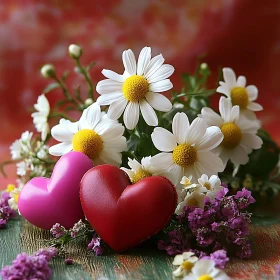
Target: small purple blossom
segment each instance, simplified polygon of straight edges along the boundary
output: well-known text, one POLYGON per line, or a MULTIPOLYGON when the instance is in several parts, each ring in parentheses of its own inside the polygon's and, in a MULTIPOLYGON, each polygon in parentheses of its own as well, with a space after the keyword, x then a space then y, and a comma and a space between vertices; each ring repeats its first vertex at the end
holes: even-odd
POLYGON ((18 254, 16 258, 12 263, 12 265, 4 267, 1 271, 1 275, 3 280, 19 279, 23 280, 34 279, 40 279, 45 280, 50 279, 52 272, 49 266, 49 262, 57 253, 57 251, 54 247, 49 249, 42 249, 30 256, 25 253, 18 254))
POLYGON ((242 209, 246 208, 251 204, 256 202, 256 201, 252 196, 250 191, 245 188, 243 188, 242 191, 238 191, 236 195, 234 197, 239 208, 242 209))
POLYGON ((65 235, 67 232, 65 228, 65 227, 62 226, 58 223, 56 223, 50 230, 51 234, 56 238, 59 238, 65 235))
POLYGON ((226 265, 229 260, 229 259, 225 250, 218 250, 213 253, 210 254, 210 256, 205 256, 201 258, 204 259, 210 259, 214 261, 215 262, 215 266, 220 269, 224 269, 226 265))
POLYGON ((86 228, 86 225, 81 221, 83 220, 79 220, 78 222, 74 224, 73 228, 70 229, 70 234, 72 238, 76 238, 76 237, 80 232, 86 228))
POLYGON ((99 256, 103 254, 104 252, 104 244, 103 246, 101 238, 98 235, 94 233, 93 237, 91 241, 88 245, 88 250, 92 250, 96 255, 97 256, 99 256))
POLYGON ((9 193, 7 192, 2 192, 1 196, 0 197, 0 229, 2 229, 6 227, 7 221, 15 217, 17 212, 10 207, 8 201, 10 198, 9 193))
POLYGON ((68 265, 72 265, 73 264, 73 260, 69 258, 66 258, 65 260, 65 264, 68 265))

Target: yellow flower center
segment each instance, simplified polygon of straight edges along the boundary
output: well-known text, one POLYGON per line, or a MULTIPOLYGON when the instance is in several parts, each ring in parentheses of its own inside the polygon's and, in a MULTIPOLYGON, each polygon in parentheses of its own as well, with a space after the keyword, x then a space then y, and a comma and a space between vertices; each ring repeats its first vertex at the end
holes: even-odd
POLYGON ((184 167, 186 167, 195 163, 197 159, 197 152, 196 148, 188 144, 179 144, 173 151, 172 157, 173 155, 173 161, 178 165, 184 167))
POLYGON ((72 142, 74 151, 82 152, 83 153, 93 160, 97 158, 100 154, 103 148, 103 143, 102 139, 99 134, 92 130, 88 129, 83 129, 76 133, 73 138, 72 142))
POLYGON ((182 268, 185 270, 189 271, 193 268, 194 264, 193 263, 186 260, 182 263, 182 268))
POLYGON ((240 129, 236 124, 232 123, 226 123, 221 126, 221 130, 224 136, 222 143, 223 146, 228 149, 232 149, 239 145, 240 142, 242 138, 242 133, 240 129))
POLYGON ((14 197, 15 204, 16 203, 18 203, 19 194, 15 194, 14 197))
POLYGON ((247 107, 249 100, 248 94, 245 88, 241 87, 236 87, 231 90, 231 96, 232 104, 235 105, 239 105, 241 109, 243 109, 247 107))
POLYGON ((141 180, 147 177, 149 177, 153 175, 149 172, 143 169, 139 170, 141 171, 135 172, 137 173, 133 176, 132 181, 133 184, 136 183, 141 180))
POLYGON ((204 183, 204 187, 208 190, 211 190, 212 189, 210 184, 211 183, 208 182, 204 183))
POLYGON ((147 80, 142 76, 137 75, 133 75, 126 79, 124 83, 122 88, 124 96, 128 101, 137 102, 144 98, 147 93, 148 93, 149 89, 149 84, 147 80))
POLYGON ((203 275, 199 277, 198 280, 213 280, 213 278, 211 276, 207 275, 203 275))
POLYGON ((8 184, 7 189, 6 187, 6 192, 10 193, 12 191, 16 188, 16 186, 12 184, 8 184))
POLYGON ((198 202, 195 198, 191 198, 190 201, 189 199, 187 205, 190 206, 198 206, 198 202))

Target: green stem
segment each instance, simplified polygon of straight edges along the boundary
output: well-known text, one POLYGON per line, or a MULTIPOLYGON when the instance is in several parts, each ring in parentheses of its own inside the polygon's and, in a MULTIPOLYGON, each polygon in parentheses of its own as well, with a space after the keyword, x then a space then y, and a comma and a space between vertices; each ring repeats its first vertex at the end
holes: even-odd
POLYGON ((84 76, 87 82, 88 86, 88 98, 94 99, 93 98, 93 86, 90 78, 88 74, 88 70, 87 72, 84 67, 83 68, 79 60, 80 59, 75 59, 76 64, 79 69, 84 76))

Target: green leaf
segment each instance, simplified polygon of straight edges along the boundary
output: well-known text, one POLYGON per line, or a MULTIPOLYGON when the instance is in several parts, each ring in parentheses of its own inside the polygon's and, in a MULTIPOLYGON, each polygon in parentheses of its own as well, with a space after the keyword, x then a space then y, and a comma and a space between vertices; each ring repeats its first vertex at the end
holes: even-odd
POLYGON ((96 63, 94 60, 93 62, 92 62, 88 65, 85 67, 86 71, 88 71, 97 64, 96 63))
POLYGON ((43 93, 44 94, 45 94, 55 89, 60 87, 59 83, 55 83, 57 82, 53 83, 52 83, 48 85, 48 86, 44 88, 43 93))

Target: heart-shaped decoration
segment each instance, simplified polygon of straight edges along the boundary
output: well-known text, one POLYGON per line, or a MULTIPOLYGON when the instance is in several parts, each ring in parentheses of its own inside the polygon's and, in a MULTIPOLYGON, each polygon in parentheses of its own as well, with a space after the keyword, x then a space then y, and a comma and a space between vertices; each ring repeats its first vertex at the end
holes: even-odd
POLYGON ((33 179, 26 183, 19 195, 18 205, 21 215, 32 224, 43 229, 50 229, 55 223, 59 223, 69 230, 76 222, 84 218, 79 197, 80 182, 85 173, 94 166, 92 162, 85 154, 78 152, 70 152, 60 158, 54 168, 51 178, 49 179, 42 177, 33 178, 33 179))
POLYGON ((143 179, 132 185, 129 178, 125 172, 118 168, 110 165, 102 165, 93 168, 86 173, 81 182, 80 195, 82 206, 86 217, 91 225, 105 242, 115 251, 119 252, 137 245, 164 228, 174 213, 177 203, 177 195, 176 190, 170 181, 163 177, 155 176, 143 179))

